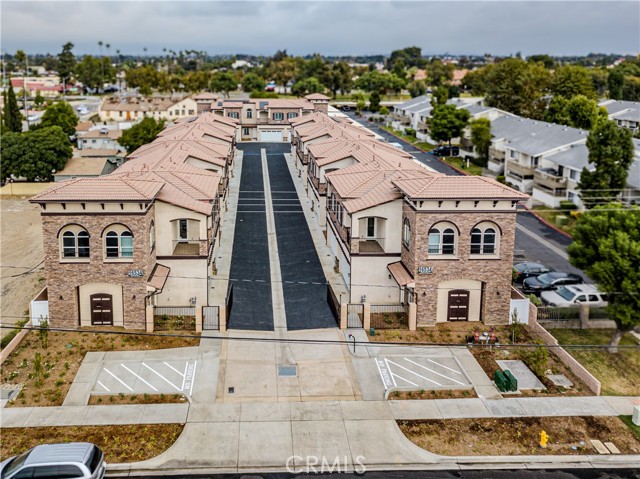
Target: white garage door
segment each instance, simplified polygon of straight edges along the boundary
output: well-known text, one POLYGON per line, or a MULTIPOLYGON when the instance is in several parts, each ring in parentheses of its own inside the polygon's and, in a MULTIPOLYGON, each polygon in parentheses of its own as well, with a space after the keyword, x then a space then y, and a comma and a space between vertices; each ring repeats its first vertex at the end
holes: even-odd
POLYGON ((260 130, 260 141, 265 142, 283 142, 283 130, 260 130))

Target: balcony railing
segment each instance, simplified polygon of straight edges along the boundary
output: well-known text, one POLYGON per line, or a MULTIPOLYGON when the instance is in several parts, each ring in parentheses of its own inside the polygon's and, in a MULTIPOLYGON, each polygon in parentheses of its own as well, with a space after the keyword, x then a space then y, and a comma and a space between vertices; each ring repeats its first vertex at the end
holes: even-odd
POLYGON ((508 175, 516 178, 522 180, 528 180, 533 179, 535 167, 529 166, 525 166, 518 163, 516 161, 508 160, 507 165, 508 175))
POLYGON ((321 183, 318 177, 314 176, 309 177, 313 185, 317 192, 321 195, 326 195, 327 185, 326 183, 321 183))
POLYGON ((505 160, 505 151, 500 151, 493 147, 489 147, 489 158, 492 159, 501 160, 505 160))
POLYGON ((202 239, 200 240, 173 240, 173 256, 207 256, 208 239, 202 239))
POLYGON ((561 189, 565 190, 567 185, 567 178, 559 175, 555 170, 547 169, 536 169, 534 173, 534 178, 535 184, 544 187, 549 190, 553 191, 557 189, 561 189))
POLYGON ((328 216, 343 243, 346 245, 350 245, 351 239, 350 228, 343 225, 339 224, 336 212, 329 209, 327 209, 328 216))

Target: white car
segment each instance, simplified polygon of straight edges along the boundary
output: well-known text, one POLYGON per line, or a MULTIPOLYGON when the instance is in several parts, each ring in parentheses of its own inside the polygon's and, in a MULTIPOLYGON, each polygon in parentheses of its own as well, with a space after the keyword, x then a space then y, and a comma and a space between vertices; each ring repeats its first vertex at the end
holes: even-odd
POLYGON ((35 114, 31 114, 27 116, 27 121, 31 122, 39 120, 39 116, 35 114))
POLYGON ((85 107, 80 108, 80 106, 77 110, 80 115, 85 115, 89 113, 89 110, 85 107))
POLYGON ((608 305, 607 298, 605 294, 598 291, 594 285, 586 284, 578 284, 576 285, 569 285, 563 286, 553 291, 545 291, 541 293, 540 297, 545 305, 553 307, 565 307, 576 306, 582 304, 586 304, 595 307, 604 307, 608 305))

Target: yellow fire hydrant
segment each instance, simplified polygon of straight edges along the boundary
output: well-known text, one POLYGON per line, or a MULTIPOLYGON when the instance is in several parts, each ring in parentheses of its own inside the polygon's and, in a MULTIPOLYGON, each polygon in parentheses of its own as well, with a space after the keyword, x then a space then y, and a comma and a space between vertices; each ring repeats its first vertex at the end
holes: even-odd
POLYGON ((549 439, 549 437, 545 431, 543 429, 540 434, 540 446, 541 448, 545 448, 547 447, 547 443, 549 439))

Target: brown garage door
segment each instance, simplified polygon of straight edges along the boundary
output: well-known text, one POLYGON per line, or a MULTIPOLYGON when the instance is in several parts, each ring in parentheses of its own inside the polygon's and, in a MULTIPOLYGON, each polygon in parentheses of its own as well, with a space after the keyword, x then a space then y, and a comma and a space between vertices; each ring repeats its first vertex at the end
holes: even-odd
POLYGON ((467 321, 469 313, 469 290, 453 290, 448 293, 448 321, 467 321))
POLYGON ((95 294, 90 296, 91 308, 91 325, 113 325, 113 304, 112 295, 104 294, 95 294))

